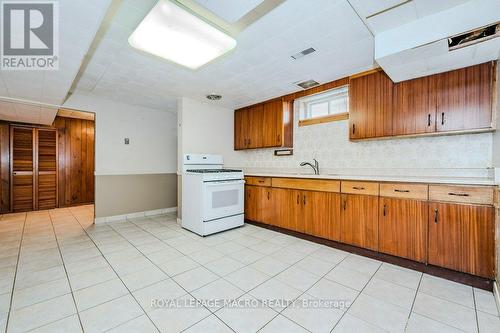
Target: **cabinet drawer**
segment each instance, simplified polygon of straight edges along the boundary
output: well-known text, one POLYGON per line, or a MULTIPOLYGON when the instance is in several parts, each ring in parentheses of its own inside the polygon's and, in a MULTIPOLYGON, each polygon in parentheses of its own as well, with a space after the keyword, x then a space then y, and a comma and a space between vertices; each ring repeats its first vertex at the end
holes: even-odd
POLYGON ((463 203, 493 205, 494 187, 465 186, 430 185, 429 188, 429 199, 433 201, 443 201, 463 203))
POLYGON ((344 181, 342 181, 341 189, 342 193, 352 194, 356 194, 373 195, 378 196, 379 194, 379 183, 371 182, 344 181))
POLYGON ((269 177, 256 177, 248 176, 250 177, 245 177, 245 180, 247 185, 264 186, 271 186, 271 178, 269 177))
POLYGON ((388 197, 401 198, 415 199, 420 200, 428 200, 428 185, 417 184, 395 183, 380 183, 380 196, 388 197))
POLYGON ((309 179, 291 178, 272 178, 272 186, 274 187, 295 189, 304 190, 318 191, 329 192, 340 192, 340 181, 330 180, 309 179))

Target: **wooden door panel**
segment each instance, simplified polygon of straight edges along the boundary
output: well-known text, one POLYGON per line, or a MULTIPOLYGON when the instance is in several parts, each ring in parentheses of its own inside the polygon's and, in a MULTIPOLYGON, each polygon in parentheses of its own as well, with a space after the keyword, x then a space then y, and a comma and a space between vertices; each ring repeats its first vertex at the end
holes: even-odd
POLYGON ((314 191, 303 191, 304 195, 307 199, 303 202, 304 208, 303 219, 305 223, 304 232, 308 234, 327 239, 338 241, 340 236, 340 194, 334 193, 314 191))
POLYGON ((36 153, 37 157, 36 162, 37 169, 35 170, 36 178, 35 188, 36 192, 36 209, 40 210, 45 209, 52 209, 57 207, 57 134, 56 130, 36 129, 36 153))
POLYGON ((246 129, 247 123, 247 113, 245 108, 240 110, 236 110, 234 114, 234 149, 236 150, 245 149, 246 147, 247 133, 246 129))
POLYGON ((428 232, 429 236, 428 245, 428 262, 431 264, 456 270, 461 270, 462 266, 461 259, 462 248, 461 205, 433 202, 429 204, 429 213, 428 232))
POLYGON ((18 212, 34 210, 36 208, 34 200, 35 192, 34 194, 35 179, 33 171, 35 167, 34 154, 34 130, 31 128, 11 127, 11 182, 12 186, 11 191, 11 206, 13 212, 18 212))
POLYGON ((428 211, 427 202, 407 199, 387 198, 380 198, 379 217, 379 251, 385 253, 418 261, 425 262, 426 256, 427 221, 428 211))
POLYGON ((378 197, 374 196, 360 195, 343 194, 342 198, 341 241, 349 244, 374 250, 378 250, 378 197))
POLYGON ((462 271, 472 274, 488 278, 494 278, 494 223, 495 215, 493 207, 468 205, 461 205, 462 232, 462 244, 463 254, 459 256, 462 258, 462 271))
POLYGON ((283 144, 283 102, 280 100, 276 100, 274 101, 266 102, 263 106, 263 147, 281 147, 283 144))
POLYGON ((437 131, 448 131, 472 129, 487 128, 491 127, 492 111, 492 90, 493 66, 491 62, 460 69, 444 73, 438 75, 437 98, 437 131))
POLYGON ((257 221, 257 214, 259 203, 259 199, 257 195, 257 187, 255 186, 245 186, 245 219, 247 219, 253 221, 257 221))
POLYGON ((393 125, 393 135, 400 135, 417 134, 434 132, 436 127, 435 121, 436 119, 436 86, 437 76, 428 76, 426 77, 400 82, 394 85, 393 125))
POLYGON ((263 147, 263 128, 264 114, 263 105, 259 104, 248 109, 248 124, 247 122, 248 130, 248 143, 247 148, 259 148, 263 147))
POLYGON ((392 113, 393 103, 392 99, 393 83, 384 72, 378 70, 378 72, 356 78, 350 79, 349 90, 350 134, 350 139, 358 139, 388 136, 393 134, 392 125, 392 113))

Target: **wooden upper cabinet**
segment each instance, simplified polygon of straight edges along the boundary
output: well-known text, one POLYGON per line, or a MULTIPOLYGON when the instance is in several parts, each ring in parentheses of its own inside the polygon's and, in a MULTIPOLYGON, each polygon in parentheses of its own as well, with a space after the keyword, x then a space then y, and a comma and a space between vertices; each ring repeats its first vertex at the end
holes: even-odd
POLYGON ((492 125, 492 106, 494 66, 492 62, 481 64, 444 73, 437 75, 437 85, 436 130, 439 132, 490 128, 492 125))
POLYGON ((349 102, 350 124, 349 135, 351 139, 360 139, 390 136, 393 134, 392 126, 393 93, 393 83, 387 75, 382 71, 377 72, 351 79, 349 85, 349 102))
POLYGON ((235 111, 234 120, 234 132, 235 130, 234 146, 235 150, 272 147, 293 147, 293 112, 291 103, 278 99, 240 109, 235 111))
POLYGON ((409 135, 435 132, 436 126, 436 90, 437 76, 429 76, 401 82, 394 84, 393 105, 393 135, 409 135))

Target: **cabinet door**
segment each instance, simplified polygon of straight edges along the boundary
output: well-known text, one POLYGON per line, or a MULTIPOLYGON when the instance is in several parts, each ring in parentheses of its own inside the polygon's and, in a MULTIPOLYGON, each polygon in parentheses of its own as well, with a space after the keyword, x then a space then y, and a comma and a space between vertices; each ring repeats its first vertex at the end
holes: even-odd
POLYGON ((303 219, 305 224, 304 228, 304 232, 308 234, 327 239, 339 241, 340 235, 340 194, 334 193, 314 191, 304 191, 303 194, 304 198, 303 203, 303 219))
POLYGON ((274 225, 275 221, 274 214, 274 202, 272 194, 272 188, 268 187, 258 187, 259 191, 258 195, 260 199, 259 216, 259 221, 263 223, 274 225))
POLYGON ((272 210, 270 213, 270 224, 280 227, 285 228, 289 228, 289 223, 291 215, 290 206, 290 201, 291 191, 286 189, 276 188, 271 188, 271 194, 272 210))
POLYGON ((247 124, 248 128, 247 144, 247 148, 259 148, 263 147, 263 127, 264 115, 263 108, 262 104, 261 104, 248 108, 248 120, 247 124))
POLYGON ((385 73, 378 71, 378 72, 356 78, 351 79, 349 85, 350 139, 358 139, 388 136, 392 136, 392 110, 393 104, 392 99, 393 83, 385 73))
POLYGON ((436 118, 436 86, 437 76, 429 76, 401 82, 394 85, 393 122, 393 135, 404 135, 434 132, 436 128, 435 122, 436 118))
POLYGON ((427 202, 417 200, 388 198, 380 197, 379 220, 379 251, 385 253, 397 256, 422 262, 426 261, 426 244, 428 213, 427 202))
POLYGON ((448 131, 474 129, 487 128, 491 127, 492 115, 492 90, 493 66, 491 62, 443 73, 438 75, 437 98, 437 131, 448 131))
POLYGON ((247 129, 248 123, 248 113, 246 109, 235 110, 234 117, 234 149, 237 150, 245 149, 247 145, 247 139, 248 133, 247 129))
POLYGON ((462 267, 461 261, 462 247, 461 222, 461 205, 432 202, 429 206, 429 224, 428 228, 429 232, 428 251, 428 263, 431 264, 460 271, 462 267))
POLYGON ((289 215, 284 227, 285 228, 300 232, 304 232, 305 225, 303 213, 303 199, 304 201, 303 191, 295 190, 288 190, 289 194, 288 199, 289 215))
POLYGON ((462 223, 463 249, 463 254, 461 254, 463 271, 471 274, 493 279, 494 275, 494 218, 495 216, 493 207, 472 205, 462 205, 461 210, 462 223))
POLYGON ((258 214, 259 208, 260 198, 258 195, 258 187, 256 186, 245 186, 245 204, 244 202, 245 210, 245 219, 247 219, 253 221, 258 221, 258 214))
POLYGON ((340 240, 345 243, 373 250, 378 250, 378 197, 374 196, 360 195, 342 194, 341 225, 341 231, 340 240))
POLYGON ((263 108, 263 147, 281 147, 283 144, 283 102, 279 100, 264 103, 263 108))

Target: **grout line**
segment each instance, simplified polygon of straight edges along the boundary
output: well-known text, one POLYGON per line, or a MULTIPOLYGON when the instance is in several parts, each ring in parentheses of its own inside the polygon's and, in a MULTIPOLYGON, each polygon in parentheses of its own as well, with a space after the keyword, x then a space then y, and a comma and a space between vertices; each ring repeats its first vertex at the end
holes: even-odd
POLYGON ((62 254, 57 235, 52 218, 52 217, 49 211, 47 211, 47 214, 49 218, 52 228, 59 253, 61 258, 62 264, 63 267, 65 272, 66 278, 67 279, 71 294, 74 303, 76 314, 77 314, 80 325, 81 326, 83 332, 83 326, 78 309, 71 284, 67 270, 64 262, 64 258, 62 254))
MULTIPOLYGON (((375 276, 378 271, 379 271, 383 264, 383 262, 381 262, 381 263, 377 269, 370 278, 365 285, 359 292, 358 294, 353 301, 350 307, 343 313, 341 317, 336 323, 330 332, 334 332, 333 331, 348 312, 350 308, 354 305, 356 301, 362 294, 365 289, 375 276)), ((382 328, 377 325, 370 323, 365 320, 354 315, 350 314, 350 315, 355 317, 360 320, 364 321, 373 326, 378 327, 385 330, 385 328, 382 328)))
MULTIPOLYGON (((69 208, 70 213, 80 226, 97 248, 109 266, 120 280, 124 286, 128 291, 130 296, 134 299, 138 306, 142 309, 143 313, 142 315, 146 315, 153 325, 158 331, 160 331, 155 322, 151 319, 149 315, 145 310, 129 288, 123 281, 121 277, 115 269, 111 264, 99 247, 95 242, 93 238, 89 235, 87 231, 83 226, 78 218, 73 213, 69 208)), ((110 329, 118 327, 125 323, 120 323, 120 324, 114 327, 110 328, 110 329)), ((123 236, 117 232, 112 228, 111 229, 123 238, 123 236)), ((123 296, 119 296, 122 297, 127 296, 125 295, 123 296)), ((137 250, 140 252, 138 249, 137 250)), ((140 316, 136 317, 137 318, 140 316)))
POLYGON ((476 301, 476 294, 474 288, 472 288, 473 298, 474 307, 474 311, 476 322, 476 327, 479 333, 479 322, 477 310, 476 301))
POLYGON ((405 332, 407 329, 408 324, 412 313, 413 313, 413 309, 419 292, 420 286, 422 282, 423 277, 423 273, 421 273, 418 285, 417 284, 417 288, 415 292, 415 296, 414 296, 413 300, 408 317, 408 318, 405 325, 405 332))
MULTIPOLYGON (((7 332, 9 325, 13 300, 14 295, 17 276, 19 264, 22 245, 23 241, 27 218, 27 213, 24 213, 24 218, 23 225, 21 231, 21 237, 19 243, 19 247, 16 264, 16 267, 14 275, 12 284, 12 288, 9 306, 6 322, 5 328, 6 332, 7 332)), ((3 221, 3 217, 2 215, 2 219, 3 221)))

